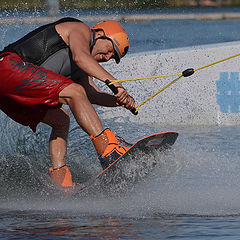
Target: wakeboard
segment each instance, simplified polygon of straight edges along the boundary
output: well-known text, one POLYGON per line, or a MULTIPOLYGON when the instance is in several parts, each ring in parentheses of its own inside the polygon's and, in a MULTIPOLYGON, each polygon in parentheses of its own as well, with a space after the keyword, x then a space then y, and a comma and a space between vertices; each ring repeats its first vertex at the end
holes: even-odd
POLYGON ((147 166, 148 164, 147 158, 154 152, 164 152, 172 146, 175 142, 178 136, 178 132, 161 132, 143 138, 139 140, 134 144, 130 148, 125 154, 117 159, 101 172, 87 181, 76 186, 75 189, 76 191, 80 191, 93 185, 97 181, 101 186, 103 188, 114 191, 118 190, 127 189, 135 184, 145 176, 154 168, 154 160, 151 164, 151 166, 147 166), (141 161, 144 157, 147 161, 141 161))

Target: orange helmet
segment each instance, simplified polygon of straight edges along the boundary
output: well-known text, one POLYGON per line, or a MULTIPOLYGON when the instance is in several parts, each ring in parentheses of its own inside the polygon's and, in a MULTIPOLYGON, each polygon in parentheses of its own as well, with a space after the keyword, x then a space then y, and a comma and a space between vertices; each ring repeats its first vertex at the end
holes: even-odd
POLYGON ((129 39, 127 34, 123 27, 117 22, 112 20, 108 20, 110 21, 105 21, 98 23, 92 27, 92 30, 103 30, 106 38, 110 39, 112 42, 114 47, 115 53, 115 57, 116 63, 119 63, 121 58, 125 56, 128 51, 129 45, 129 39))

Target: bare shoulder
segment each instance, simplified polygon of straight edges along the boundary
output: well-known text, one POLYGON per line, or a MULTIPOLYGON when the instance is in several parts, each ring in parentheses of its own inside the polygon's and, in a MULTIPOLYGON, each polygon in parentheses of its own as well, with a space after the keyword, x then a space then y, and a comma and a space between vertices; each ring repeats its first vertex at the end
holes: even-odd
POLYGON ((65 22, 56 25, 56 30, 66 43, 68 43, 68 39, 70 34, 74 33, 75 34, 80 34, 86 36, 90 35, 91 31, 88 25, 82 22, 65 22))

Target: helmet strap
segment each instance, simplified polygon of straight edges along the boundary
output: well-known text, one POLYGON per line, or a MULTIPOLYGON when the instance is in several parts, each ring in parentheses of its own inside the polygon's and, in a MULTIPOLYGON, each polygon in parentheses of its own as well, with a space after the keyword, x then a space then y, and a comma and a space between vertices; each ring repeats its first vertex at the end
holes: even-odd
POLYGON ((96 31, 92 29, 91 29, 93 36, 92 34, 92 38, 90 44, 90 53, 91 53, 96 42, 96 31))
POLYGON ((112 43, 112 40, 104 35, 100 37, 96 38, 96 32, 98 31, 102 31, 102 29, 95 29, 97 30, 92 29, 91 30, 93 34, 90 44, 90 54, 92 52, 94 45, 95 45, 97 40, 100 39, 107 39, 111 41, 112 43))

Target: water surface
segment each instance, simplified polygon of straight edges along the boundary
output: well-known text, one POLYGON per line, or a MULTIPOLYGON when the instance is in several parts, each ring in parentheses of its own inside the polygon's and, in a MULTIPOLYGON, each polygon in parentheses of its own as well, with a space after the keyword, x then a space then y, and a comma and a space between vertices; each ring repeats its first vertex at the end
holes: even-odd
MULTIPOLYGON (((142 137, 155 132, 174 130, 180 133, 178 140, 171 150, 165 154, 155 153, 150 156, 141 156, 140 162, 157 163, 151 174, 142 180, 133 188, 123 194, 115 194, 110 191, 83 191, 74 197, 58 194, 48 186, 48 169, 51 165, 49 160, 47 144, 50 128, 40 125, 35 135, 27 128, 14 123, 1 113, 0 130, 1 137, 0 176, 0 239, 7 239, 184 239, 238 239, 240 232, 239 226, 240 220, 240 196, 239 192, 240 178, 239 160, 240 152, 239 148, 240 128, 236 126, 229 127, 209 126, 202 127, 186 126, 150 126, 146 123, 139 125, 127 121, 123 122, 114 118, 104 121, 104 126, 109 127, 119 135, 132 142, 142 137)), ((162 21, 122 23, 130 35, 130 54, 149 51, 240 40, 239 21, 223 21, 166 20, 162 21)), ((76 181, 83 181, 98 173, 101 169, 92 145, 88 137, 76 124, 72 117, 67 161, 76 181)), ((34 29, 37 25, 0 26, 1 37, 0 44, 1 48, 34 29)), ((131 167, 137 169, 134 163, 131 167)))

